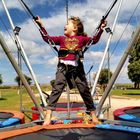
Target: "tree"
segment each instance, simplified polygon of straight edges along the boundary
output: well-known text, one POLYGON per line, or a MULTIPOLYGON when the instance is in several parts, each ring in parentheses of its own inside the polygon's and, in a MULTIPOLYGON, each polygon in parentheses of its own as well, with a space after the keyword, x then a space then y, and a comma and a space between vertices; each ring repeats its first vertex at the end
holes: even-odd
POLYGON ((135 62, 129 64, 128 67, 128 76, 130 80, 134 83, 134 88, 138 88, 139 90, 140 78, 140 59, 139 61, 135 61, 135 62))
POLYGON ((112 72, 107 69, 106 68, 101 70, 101 72, 99 77, 98 84, 100 84, 103 88, 105 88, 110 78, 111 78, 112 75, 112 72), (109 76, 109 75, 111 75, 109 76), (110 77, 110 78, 109 78, 110 77))
POLYGON ((3 82, 2 75, 0 73, 0 86, 3 82))
POLYGON ((130 80, 134 83, 134 88, 140 88, 139 84, 140 86, 140 38, 135 44, 129 55, 129 59, 128 72, 128 76, 130 80))
MULTIPOLYGON (((32 81, 33 80, 29 77, 25 75, 24 74, 26 81, 27 79, 28 84, 31 85, 32 81)), ((18 86, 20 86, 20 78, 21 77, 17 76, 16 75, 15 82, 17 82, 18 86)), ((23 84, 22 83, 22 85, 23 85, 23 84)))

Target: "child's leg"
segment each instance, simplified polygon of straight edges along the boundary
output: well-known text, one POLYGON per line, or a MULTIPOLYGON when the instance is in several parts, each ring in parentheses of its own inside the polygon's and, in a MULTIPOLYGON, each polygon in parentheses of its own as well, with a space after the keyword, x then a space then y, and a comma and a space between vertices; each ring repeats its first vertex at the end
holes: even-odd
POLYGON ((46 114, 44 121, 43 126, 49 125, 51 123, 52 111, 53 110, 48 110, 47 109, 46 114))
POLYGON ((95 114, 95 111, 91 111, 90 114, 92 119, 92 123, 97 124, 99 124, 99 121, 95 114))

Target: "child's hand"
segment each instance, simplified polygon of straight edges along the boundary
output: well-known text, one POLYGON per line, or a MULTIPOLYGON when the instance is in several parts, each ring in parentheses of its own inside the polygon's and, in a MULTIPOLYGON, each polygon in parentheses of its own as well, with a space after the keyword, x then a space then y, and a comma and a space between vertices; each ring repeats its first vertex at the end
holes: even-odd
POLYGON ((40 17, 38 16, 37 15, 35 19, 34 19, 37 24, 41 27, 43 27, 43 25, 40 17))
POLYGON ((102 29, 107 26, 107 21, 105 20, 101 25, 101 29, 102 29))

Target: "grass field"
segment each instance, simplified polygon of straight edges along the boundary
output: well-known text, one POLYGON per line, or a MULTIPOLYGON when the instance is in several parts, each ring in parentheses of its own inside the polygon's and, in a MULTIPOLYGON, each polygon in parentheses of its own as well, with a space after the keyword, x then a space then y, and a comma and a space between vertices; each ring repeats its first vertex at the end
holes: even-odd
POLYGON ((139 98, 140 100, 140 90, 136 89, 129 89, 125 90, 117 89, 116 90, 112 90, 111 92, 111 96, 112 95, 125 96, 135 98, 139 98))
MULTIPOLYGON (((20 94, 18 93, 18 89, 16 88, 11 88, 7 89, 0 89, 0 110, 15 110, 19 111, 20 109, 20 94)), ((126 90, 116 89, 111 91, 111 95, 115 95, 123 97, 125 96, 133 98, 139 98, 140 100, 140 90, 136 90, 132 89, 126 90)), ((25 89, 23 89, 21 90, 22 96, 23 104, 22 104, 25 109, 31 109, 34 105, 28 94, 25 89)), ((39 103, 41 103, 39 98, 38 97, 36 98, 39 103)), ((34 90, 35 96, 37 92, 34 88, 33 92, 34 90)), ((31 113, 29 116, 31 117, 31 113)))

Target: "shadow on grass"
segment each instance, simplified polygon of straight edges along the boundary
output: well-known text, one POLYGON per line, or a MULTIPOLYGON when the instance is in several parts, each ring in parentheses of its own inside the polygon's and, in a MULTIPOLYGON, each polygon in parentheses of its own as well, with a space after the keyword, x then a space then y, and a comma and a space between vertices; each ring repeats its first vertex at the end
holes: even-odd
POLYGON ((0 98, 0 100, 8 100, 5 98, 0 98))

